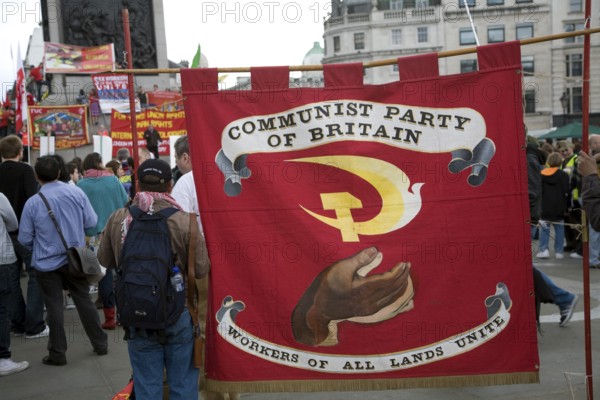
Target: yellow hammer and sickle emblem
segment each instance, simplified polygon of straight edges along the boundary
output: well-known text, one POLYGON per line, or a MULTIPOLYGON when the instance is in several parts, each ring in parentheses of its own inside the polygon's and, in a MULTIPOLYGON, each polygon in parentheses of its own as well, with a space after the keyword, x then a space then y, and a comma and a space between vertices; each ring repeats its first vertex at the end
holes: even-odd
POLYGON ((344 242, 360 242, 359 235, 378 235, 388 233, 398 229, 409 223, 419 213, 421 206, 420 190, 424 183, 416 183, 410 189, 410 181, 406 174, 394 165, 374 158, 358 156, 321 156, 287 160, 293 162, 299 162, 314 163, 331 166, 354 174, 368 182, 375 188, 381 197, 381 212, 370 220, 360 222, 354 221, 351 210, 363 208, 361 199, 348 192, 321 193, 321 199, 324 210, 334 210, 337 217, 333 218, 320 215, 300 205, 303 210, 316 219, 340 231, 344 242))

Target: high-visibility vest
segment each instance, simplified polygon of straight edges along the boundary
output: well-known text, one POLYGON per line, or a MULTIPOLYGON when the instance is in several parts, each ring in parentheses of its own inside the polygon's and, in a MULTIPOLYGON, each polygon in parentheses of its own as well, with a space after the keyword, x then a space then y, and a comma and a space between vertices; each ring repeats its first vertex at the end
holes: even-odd
MULTIPOLYGON (((576 167, 575 160, 576 162, 577 156, 575 155, 568 160, 563 169, 564 171, 568 173, 569 177, 570 178, 571 178, 575 171, 576 167)), ((576 186, 572 191, 572 200, 576 202, 579 198, 579 194, 578 189, 576 186)))

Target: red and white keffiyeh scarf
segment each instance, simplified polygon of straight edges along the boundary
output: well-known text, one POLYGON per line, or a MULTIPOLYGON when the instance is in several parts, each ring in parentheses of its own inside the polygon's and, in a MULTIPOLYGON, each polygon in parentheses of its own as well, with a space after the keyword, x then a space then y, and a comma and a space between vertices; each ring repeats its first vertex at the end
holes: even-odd
POLYGON ((93 178, 109 176, 115 176, 113 172, 108 170, 89 169, 85 171, 84 172, 84 178, 93 178))
MULTIPOLYGON (((138 192, 135 196, 132 203, 136 204, 142 211, 151 214, 155 212, 154 205, 155 199, 161 199, 167 201, 172 206, 181 211, 183 210, 182 208, 170 194, 165 192, 138 192)), ((132 218, 131 214, 128 214, 127 218, 123 221, 121 231, 121 241, 123 243, 127 234, 132 218)))

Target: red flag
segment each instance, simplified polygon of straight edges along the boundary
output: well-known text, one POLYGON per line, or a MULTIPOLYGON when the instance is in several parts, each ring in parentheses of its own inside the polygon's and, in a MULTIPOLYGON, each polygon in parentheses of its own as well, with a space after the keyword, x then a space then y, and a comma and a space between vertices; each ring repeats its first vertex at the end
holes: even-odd
POLYGON ((21 129, 25 121, 27 121, 27 98, 25 88, 25 74, 22 61, 20 49, 20 44, 17 50, 17 70, 16 93, 16 109, 15 124, 16 130, 18 133, 21 129))

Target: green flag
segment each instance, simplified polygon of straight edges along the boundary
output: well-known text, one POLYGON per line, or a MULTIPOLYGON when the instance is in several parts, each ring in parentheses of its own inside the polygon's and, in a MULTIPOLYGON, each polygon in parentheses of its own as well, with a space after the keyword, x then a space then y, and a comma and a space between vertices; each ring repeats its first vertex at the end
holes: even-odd
POLYGON ((199 43, 197 50, 197 51, 193 59, 191 66, 191 68, 196 68, 200 67, 201 53, 201 47, 199 43))

